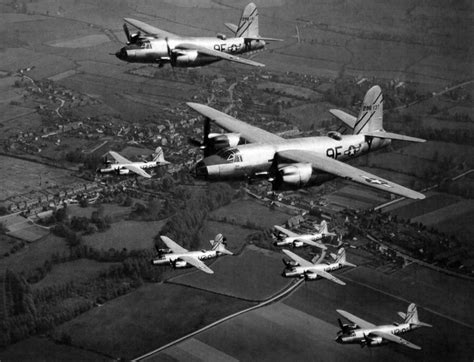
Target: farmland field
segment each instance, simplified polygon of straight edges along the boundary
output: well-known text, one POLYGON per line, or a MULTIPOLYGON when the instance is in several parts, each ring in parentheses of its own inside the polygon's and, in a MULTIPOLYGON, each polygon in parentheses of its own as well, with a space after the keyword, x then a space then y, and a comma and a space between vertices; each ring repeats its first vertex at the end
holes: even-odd
POLYGON ((154 245, 153 239, 159 232, 166 221, 144 222, 128 220, 124 220, 113 224, 106 232, 100 232, 90 235, 83 236, 84 244, 94 248, 108 250, 112 248, 116 250, 121 250, 124 248, 131 250, 152 249, 154 245))
POLYGON ((217 259, 210 267, 216 272, 211 279, 205 274, 198 271, 181 275, 172 279, 173 283, 187 285, 221 294, 249 300, 263 300, 268 298, 282 289, 291 282, 291 279, 285 279, 281 275, 284 266, 281 260, 282 254, 275 253, 252 246, 245 249, 243 253, 237 256, 224 256, 217 259), (258 278, 254 277, 258 274, 258 278))
POLYGON ((262 229, 271 228, 275 224, 281 224, 287 221, 290 216, 282 212, 276 210, 272 210, 266 206, 260 204, 254 201, 248 200, 232 202, 231 204, 213 211, 210 216, 218 220, 225 218, 229 222, 234 222, 241 225, 246 225, 262 229))
POLYGON ((130 359, 156 348, 214 321, 219 318, 250 306, 250 303, 190 288, 169 284, 148 284, 129 294, 110 301, 99 308, 95 308, 74 319, 58 327, 55 332, 56 337, 66 333, 71 336, 73 345, 92 351, 96 351, 117 358, 130 359))
POLYGON ((48 186, 62 186, 81 180, 70 175, 70 171, 56 168, 20 159, 4 156, 0 156, 0 173, 3 175, 0 182, 0 200, 4 200, 15 195, 27 193, 34 190, 41 190, 48 186))
POLYGON ((36 242, 27 245, 27 246, 16 253, 6 258, 0 259, 0 270, 3 269, 9 268, 17 272, 32 270, 43 265, 46 260, 50 260, 54 253, 61 255, 70 251, 64 239, 51 234, 36 242))
POLYGON ((412 219, 442 208, 458 202, 459 198, 448 194, 440 193, 430 193, 426 199, 415 202, 405 206, 403 206, 391 211, 392 214, 396 215, 405 219, 412 219))
POLYGON ((0 351, 0 359, 7 361, 36 361, 40 360, 73 361, 84 361, 88 360, 101 361, 107 361, 111 360, 100 354, 78 348, 56 343, 45 337, 33 337, 14 344, 10 346, 5 350, 0 351))
POLYGON ((95 276, 116 263, 98 262, 93 260, 82 259, 63 263, 53 266, 52 270, 42 280, 35 284, 33 284, 33 288, 38 289, 42 288, 70 282, 81 282, 95 276))

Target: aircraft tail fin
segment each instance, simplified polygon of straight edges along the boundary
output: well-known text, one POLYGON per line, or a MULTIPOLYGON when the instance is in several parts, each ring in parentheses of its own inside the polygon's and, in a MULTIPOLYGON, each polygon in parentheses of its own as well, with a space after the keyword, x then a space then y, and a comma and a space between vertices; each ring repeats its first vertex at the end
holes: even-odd
POLYGON ((378 131, 383 131, 383 95, 380 86, 377 85, 370 88, 367 92, 365 96, 358 116, 353 128, 354 128, 354 134, 357 134, 378 131))
POLYGON ((337 254, 335 262, 343 264, 345 266, 357 267, 356 266, 356 265, 351 263, 346 260, 346 252, 344 248, 340 248, 337 254))
POLYGON ((222 234, 218 233, 214 239, 215 240, 210 240, 210 242, 212 246, 212 250, 218 251, 218 252, 222 254, 233 255, 233 253, 226 249, 225 244, 225 238, 222 234))
POLYGON ((400 316, 404 317, 404 322, 410 324, 418 326, 432 327, 432 325, 420 321, 418 316, 417 307, 415 303, 411 303, 408 307, 407 312, 406 314, 401 312, 398 312, 400 316))
POLYGON ((319 228, 319 233, 327 234, 328 233, 328 229, 327 222, 324 220, 323 220, 320 225, 319 228))
POLYGON ((238 27, 236 24, 230 23, 225 23, 225 26, 235 35, 236 35, 238 27))
POLYGON ((163 151, 161 147, 157 147, 154 153, 153 161, 156 162, 164 164, 170 163, 164 159, 164 155, 163 151))
POLYGON ((239 24, 235 32, 235 37, 254 38, 259 37, 258 13, 257 8, 255 4, 251 2, 244 9, 241 16, 239 24))
POLYGON ((390 132, 386 132, 383 128, 383 95, 380 86, 376 85, 367 91, 363 101, 359 115, 356 119, 352 116, 340 110, 330 110, 331 113, 348 125, 353 127, 353 134, 360 134, 361 133, 367 136, 384 139, 397 140, 412 142, 425 142, 424 139, 402 135, 390 132))

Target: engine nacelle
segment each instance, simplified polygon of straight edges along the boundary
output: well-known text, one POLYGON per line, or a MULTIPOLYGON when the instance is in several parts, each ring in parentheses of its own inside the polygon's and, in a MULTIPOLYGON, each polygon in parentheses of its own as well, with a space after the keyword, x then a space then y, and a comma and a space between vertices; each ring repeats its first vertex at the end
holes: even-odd
POLYGON ((383 343, 383 339, 380 337, 373 337, 375 338, 370 337, 370 339, 366 342, 368 346, 374 346, 379 345, 383 343))
POLYGON ((292 244, 294 248, 298 248, 303 246, 304 244, 303 242, 298 240, 294 240, 292 244))
POLYGON ((119 168, 118 170, 117 168, 117 172, 120 176, 121 175, 129 174, 130 170, 125 168, 119 168))
POLYGON ((317 277, 317 274, 313 273, 305 273, 304 276, 305 279, 308 280, 313 280, 317 279, 318 275, 317 277))
POLYGON ((235 147, 239 144, 240 140, 240 134, 232 133, 210 133, 208 137, 209 138, 208 143, 210 148, 215 152, 221 149, 229 147, 235 147))
POLYGON ((198 56, 198 52, 196 51, 186 51, 182 53, 184 54, 177 55, 173 60, 173 65, 179 67, 186 67, 192 65, 196 60, 198 56))
POLYGON ((174 269, 175 268, 184 268, 188 265, 187 264, 185 261, 179 260, 175 260, 171 262, 171 263, 174 269))
POLYGON ((313 173, 312 166, 310 163, 294 163, 296 164, 282 165, 278 166, 278 176, 280 183, 288 185, 294 187, 300 187, 306 185, 310 180, 313 173))
POLYGON ((295 267, 299 265, 298 263, 292 260, 291 261, 284 259, 282 259, 282 260, 284 264, 287 268, 291 268, 295 267))

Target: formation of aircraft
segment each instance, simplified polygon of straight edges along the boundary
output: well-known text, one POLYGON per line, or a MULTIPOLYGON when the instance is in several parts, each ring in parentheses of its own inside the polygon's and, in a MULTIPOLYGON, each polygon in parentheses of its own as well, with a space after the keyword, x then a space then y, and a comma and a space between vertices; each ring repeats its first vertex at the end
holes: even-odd
POLYGON ((132 172, 146 178, 151 178, 151 175, 144 171, 144 169, 165 165, 170 163, 164 159, 164 155, 160 146, 155 151, 154 158, 150 162, 145 161, 133 162, 127 159, 116 152, 110 150, 109 153, 114 159, 116 163, 107 163, 107 166, 98 170, 99 173, 107 173, 114 172, 120 175, 128 174, 132 172))
POLYGON ((412 303, 408 307, 407 313, 397 312, 404 320, 402 324, 396 323, 377 326, 351 314, 343 310, 337 310, 338 313, 353 323, 352 325, 344 324, 338 318, 338 322, 341 329, 338 333, 336 342, 344 344, 360 344, 362 347, 367 346, 375 346, 390 342, 394 342, 416 350, 422 349, 420 347, 398 336, 400 334, 408 332, 421 327, 432 327, 432 325, 425 323, 419 321, 416 304, 412 303))
POLYGON ((127 45, 119 50, 115 55, 120 59, 127 62, 150 63, 157 63, 160 67, 168 63, 174 67, 196 67, 206 65, 221 60, 226 60, 258 67, 264 66, 264 64, 236 56, 265 48, 266 41, 277 41, 281 39, 267 38, 259 36, 258 12, 254 3, 250 3, 244 9, 238 26, 230 23, 224 24, 234 33, 234 37, 228 38, 223 34, 219 34, 215 37, 194 37, 182 36, 165 31, 147 24, 141 21, 125 17, 124 21, 139 30, 137 33, 131 33, 125 23, 124 28, 127 39, 127 45))
POLYGON ((327 221, 323 220, 320 225, 316 232, 311 234, 298 234, 294 232, 277 225, 273 225, 275 229, 284 234, 287 235, 284 239, 275 243, 276 246, 280 246, 291 245, 296 248, 301 247, 305 245, 309 245, 317 247, 326 251, 327 247, 322 243, 316 241, 328 236, 336 236, 336 234, 328 231, 327 221))
POLYGON ((286 267, 282 275, 286 277, 297 277, 304 278, 307 280, 313 280, 322 277, 332 281, 341 285, 346 285, 343 281, 330 274, 329 271, 333 271, 346 266, 356 267, 357 266, 346 261, 346 254, 344 248, 341 248, 338 253, 334 262, 328 264, 322 263, 318 264, 304 259, 289 250, 284 249, 282 250, 286 255, 292 259, 292 261, 283 260, 286 267))
POLYGON ((160 236, 161 240, 164 242, 168 249, 159 249, 158 252, 159 253, 158 257, 152 260, 152 265, 164 265, 169 264, 174 268, 185 268, 191 266, 193 266, 206 273, 211 274, 215 273, 202 261, 205 260, 216 258, 222 255, 232 255, 234 254, 225 248, 225 240, 222 234, 217 234, 214 240, 210 240, 211 250, 189 251, 182 247, 166 236, 160 236))
POLYGON ((337 176, 349 180, 387 192, 414 199, 424 199, 425 195, 342 162, 390 145, 391 139, 415 142, 426 142, 422 139, 386 132, 383 128, 383 96, 380 86, 374 86, 367 91, 358 118, 339 110, 331 111, 354 132, 350 135, 345 135, 332 131, 326 136, 285 139, 272 133, 246 123, 206 105, 195 103, 186 104, 204 117, 204 138, 201 146, 204 150, 204 158, 195 165, 195 177, 212 180, 265 178, 272 182, 274 189, 298 188, 320 184, 337 176), (209 134, 211 121, 228 132, 210 139, 209 134))

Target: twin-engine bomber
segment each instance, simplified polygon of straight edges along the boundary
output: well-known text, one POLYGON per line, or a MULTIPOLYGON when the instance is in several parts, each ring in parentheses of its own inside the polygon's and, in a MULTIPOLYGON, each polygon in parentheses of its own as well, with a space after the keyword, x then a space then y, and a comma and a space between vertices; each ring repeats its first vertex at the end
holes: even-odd
POLYGON ((193 266, 206 273, 211 274, 215 273, 202 261, 206 260, 216 258, 222 255, 232 255, 234 254, 225 248, 225 239, 222 234, 217 234, 214 240, 209 240, 212 247, 212 250, 189 251, 176 243, 166 236, 160 236, 161 239, 169 249, 158 249, 158 257, 152 260, 152 265, 164 265, 168 264, 175 268, 184 268, 193 266))
POLYGON ((425 195, 342 162, 381 148, 388 146, 392 139, 413 142, 426 142, 422 139, 388 132, 383 129, 383 96, 380 86, 373 86, 366 94, 358 118, 339 110, 330 110, 333 114, 343 121, 353 131, 353 135, 345 135, 332 131, 327 136, 286 139, 252 125, 246 123, 206 105, 195 103, 186 103, 193 109, 204 116, 204 139, 200 146, 204 151, 204 158, 196 164, 194 172, 196 177, 211 180, 240 179, 250 179, 263 177, 272 182, 273 189, 299 188, 307 186, 318 185, 336 176, 391 193, 414 199, 424 199, 425 195), (230 133, 218 134, 209 134, 211 121, 230 133))
POLYGON ((264 64, 240 57, 236 55, 255 51, 265 48, 265 41, 282 41, 279 39, 262 37, 259 35, 258 14, 255 4, 251 3, 245 7, 238 26, 230 23, 224 24, 234 33, 234 37, 228 38, 223 34, 219 34, 215 37, 194 37, 182 36, 162 30, 135 19, 125 18, 124 21, 139 30, 137 33, 131 33, 125 23, 124 28, 127 39, 127 45, 118 51, 115 55, 120 59, 127 62, 148 63, 155 63, 161 67, 168 63, 173 67, 197 67, 205 65, 221 60, 227 60, 248 65, 262 67, 264 64))
POLYGON ((368 346, 368 347, 380 345, 389 342, 394 342, 419 351, 420 347, 398 336, 400 334, 408 332, 421 327, 432 327, 432 325, 419 321, 416 304, 412 303, 408 307, 407 313, 397 312, 404 320, 403 324, 395 323, 388 325, 381 325, 377 326, 343 310, 336 311, 354 324, 343 324, 339 318, 338 322, 341 329, 335 341, 342 344, 360 344, 361 347, 368 346))

